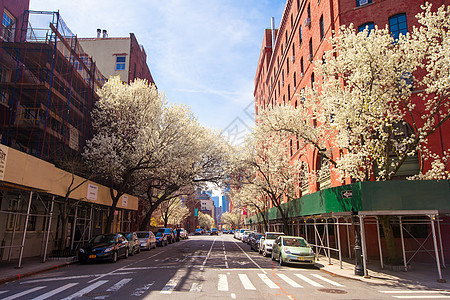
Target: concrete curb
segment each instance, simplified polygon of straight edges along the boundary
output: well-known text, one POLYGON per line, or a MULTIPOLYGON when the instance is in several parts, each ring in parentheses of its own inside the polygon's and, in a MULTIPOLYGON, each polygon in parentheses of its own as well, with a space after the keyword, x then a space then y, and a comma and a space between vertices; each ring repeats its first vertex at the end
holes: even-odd
POLYGON ((55 265, 32 271, 27 272, 22 274, 17 274, 10 276, 2 278, 0 278, 0 284, 2 284, 13 281, 23 279, 21 278, 27 277, 38 274, 65 267, 79 262, 76 260, 74 261, 66 262, 61 264, 55 265))
POLYGON ((362 279, 349 276, 347 276, 340 274, 335 273, 331 271, 326 270, 322 268, 318 269, 323 272, 333 276, 338 277, 349 279, 357 281, 363 281, 362 279))

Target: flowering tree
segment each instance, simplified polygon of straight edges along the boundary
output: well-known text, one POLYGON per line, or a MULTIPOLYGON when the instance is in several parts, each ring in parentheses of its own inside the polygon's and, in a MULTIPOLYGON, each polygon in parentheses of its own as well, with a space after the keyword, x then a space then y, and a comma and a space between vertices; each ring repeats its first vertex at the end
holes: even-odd
POLYGON ((236 152, 236 166, 235 173, 240 174, 239 179, 239 183, 235 183, 231 185, 244 190, 241 193, 241 205, 247 204, 254 209, 258 210, 267 207, 265 202, 266 197, 270 202, 279 212, 288 234, 290 229, 289 224, 289 219, 281 204, 296 197, 295 184, 296 173, 298 175, 298 162, 291 162, 284 136, 276 132, 268 133, 265 129, 263 122, 259 120, 254 130, 247 138, 243 147, 236 152))
POLYGON ((221 219, 222 217, 222 222, 229 225, 232 229, 236 229, 240 227, 241 219, 241 210, 239 209, 234 208, 232 211, 223 213, 221 219))
POLYGON ((94 134, 93 138, 88 141, 83 155, 92 172, 109 185, 112 202, 109 211, 105 231, 110 232, 115 209, 119 199, 123 194, 132 192, 139 182, 137 175, 138 171, 159 166, 158 158, 152 155, 151 139, 157 128, 155 125, 160 118, 165 101, 154 85, 149 85, 146 80, 137 79, 128 85, 120 81, 120 77, 112 77, 98 92, 100 97, 92 114, 94 134))
POLYGON ((199 225, 201 228, 210 229, 215 226, 215 224, 214 220, 210 215, 200 212, 198 214, 198 219, 199 225))
MULTIPOLYGON (((440 155, 434 153, 428 143, 430 136, 450 118, 450 105, 448 97, 450 84, 449 77, 450 65, 449 10, 442 7, 435 13, 431 12, 431 5, 427 4, 417 18, 422 27, 413 29, 411 34, 394 39, 387 28, 357 33, 353 26, 343 27, 331 40, 333 50, 327 52, 324 61, 316 61, 316 71, 319 79, 312 89, 307 89, 298 96, 299 105, 296 109, 292 107, 278 107, 268 111, 263 110, 259 117, 267 132, 280 132, 288 137, 297 136, 302 143, 301 150, 315 149, 319 155, 328 160, 333 171, 337 171, 343 177, 350 177, 359 181, 372 180, 391 180, 405 175, 401 170, 407 160, 420 159, 420 163, 417 169, 409 173, 409 179, 437 179, 448 178, 448 151, 440 155), (426 165, 429 170, 424 172, 426 165)), ((397 257, 396 248, 389 217, 381 217, 391 261, 395 261, 397 257)))
POLYGON ((180 198, 176 197, 176 198, 171 199, 160 204, 159 208, 161 213, 161 217, 164 222, 164 227, 167 227, 168 224, 177 225, 181 223, 190 213, 189 209, 185 206, 180 198))

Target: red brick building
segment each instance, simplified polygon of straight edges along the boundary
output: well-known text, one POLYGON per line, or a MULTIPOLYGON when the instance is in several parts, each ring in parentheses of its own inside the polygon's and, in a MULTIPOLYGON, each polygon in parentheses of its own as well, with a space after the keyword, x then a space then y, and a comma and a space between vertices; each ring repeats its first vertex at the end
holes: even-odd
MULTIPOLYGON (((340 26, 354 24, 355 28, 361 28, 377 26, 382 29, 392 21, 398 25, 389 29, 394 35, 405 33, 418 24, 415 16, 421 11, 421 6, 427 1, 415 0, 398 0, 394 1, 372 0, 288 0, 278 29, 269 29, 265 30, 256 73, 254 94, 255 100, 255 111, 258 115, 258 107, 270 108, 276 105, 290 105, 297 107, 298 98, 294 95, 306 87, 311 87, 315 79, 313 62, 318 59, 322 59, 325 51, 330 50, 330 45, 327 41, 340 26)), ((430 137, 430 143, 438 155, 450 147, 450 124, 445 124, 430 137)), ((320 159, 315 150, 308 150, 306 157, 299 157, 299 144, 294 138, 291 142, 293 160, 301 159, 306 161, 310 170, 316 170, 320 168, 320 159)), ((309 187, 302 186, 298 192, 298 196, 315 192, 321 189, 350 183, 350 178, 343 182, 335 178, 328 178, 320 182, 311 182, 309 187)), ((450 2, 445 0, 430 1, 435 8, 450 2)))

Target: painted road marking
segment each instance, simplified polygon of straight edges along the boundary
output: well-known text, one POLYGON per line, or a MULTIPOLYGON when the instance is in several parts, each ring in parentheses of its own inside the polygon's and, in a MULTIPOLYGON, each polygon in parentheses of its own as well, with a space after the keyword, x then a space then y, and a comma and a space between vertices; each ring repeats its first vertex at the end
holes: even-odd
POLYGON ((281 288, 271 280, 268 278, 266 274, 258 274, 258 275, 265 284, 269 286, 269 287, 273 289, 276 288, 281 288))
POLYGON ((256 288, 254 286, 251 282, 246 274, 238 274, 241 281, 245 289, 250 290, 256 290, 256 288))
POLYGON ((218 291, 227 291, 229 290, 228 285, 227 275, 225 274, 219 274, 218 277, 219 275, 218 287, 218 291))
POLYGON ((85 294, 106 283, 109 280, 100 280, 81 290, 63 299, 64 300, 70 300, 76 298, 81 297, 85 294))
POLYGON ((308 283, 313 286, 318 287, 322 287, 324 286, 312 280, 301 274, 293 274, 302 280, 308 283))
POLYGON ((288 277, 284 274, 277 274, 277 276, 278 276, 286 282, 293 287, 298 288, 303 288, 303 286, 302 286, 290 278, 288 277))
POLYGON ((28 294, 32 293, 41 289, 45 288, 47 286, 39 286, 41 287, 36 287, 29 290, 27 290, 17 294, 4 298, 2 299, 5 300, 9 300, 16 299, 28 294))
POLYGON ((313 276, 326 282, 338 287, 344 287, 344 286, 336 282, 326 278, 320 275, 316 274, 310 274, 313 276))

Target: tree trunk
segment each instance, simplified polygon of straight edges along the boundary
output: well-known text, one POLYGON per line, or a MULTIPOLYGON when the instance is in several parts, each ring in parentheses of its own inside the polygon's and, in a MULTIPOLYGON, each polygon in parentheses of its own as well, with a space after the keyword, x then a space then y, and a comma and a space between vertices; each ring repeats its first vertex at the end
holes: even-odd
POLYGON ((385 239, 386 246, 388 251, 388 257, 387 262, 388 264, 397 265, 401 264, 402 260, 399 256, 399 255, 395 241, 394 233, 393 230, 392 226, 390 222, 391 218, 391 216, 379 216, 380 223, 381 223, 385 239))

